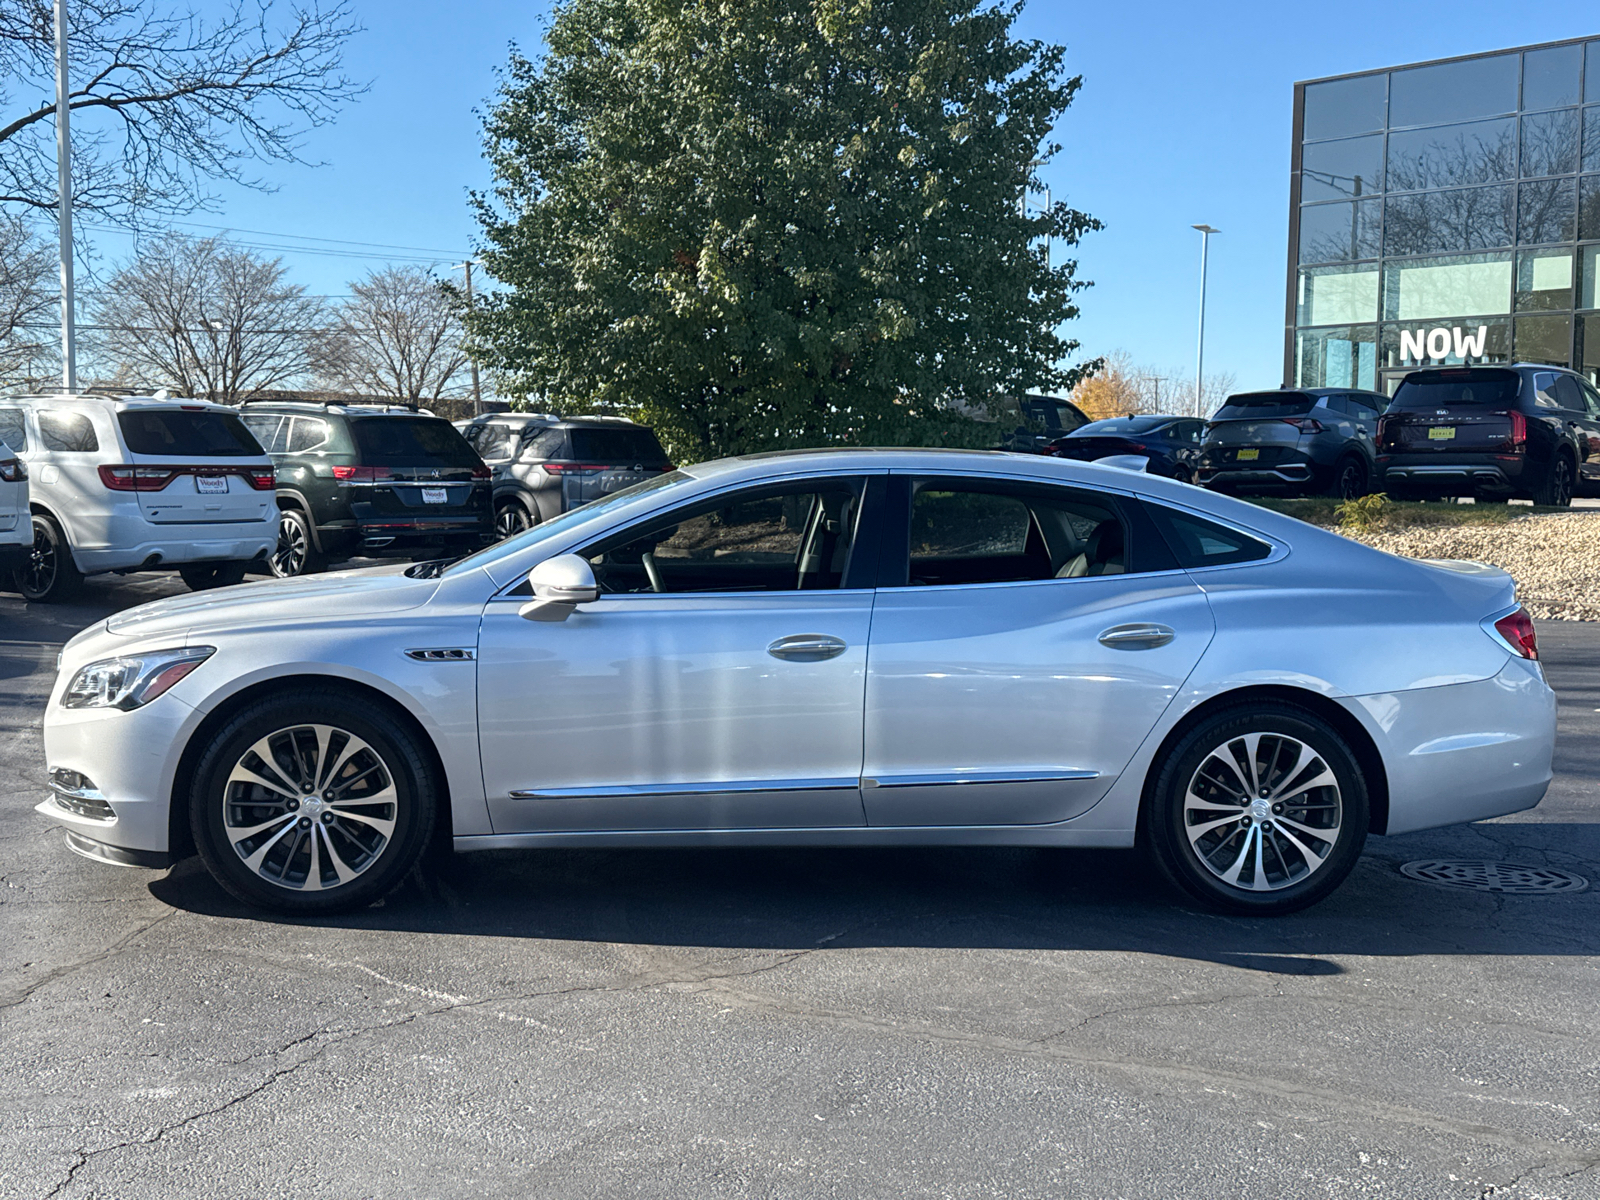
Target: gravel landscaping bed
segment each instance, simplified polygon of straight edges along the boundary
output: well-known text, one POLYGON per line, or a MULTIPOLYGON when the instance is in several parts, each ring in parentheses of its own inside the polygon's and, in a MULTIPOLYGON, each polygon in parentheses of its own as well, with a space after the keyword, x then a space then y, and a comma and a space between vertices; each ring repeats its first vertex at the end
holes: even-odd
POLYGON ((1487 563, 1508 571, 1518 583, 1518 599, 1538 618, 1568 620, 1600 620, 1600 509, 1515 517, 1497 525, 1423 526, 1396 529, 1338 530, 1346 536, 1391 553, 1410 557, 1467 559, 1487 563))

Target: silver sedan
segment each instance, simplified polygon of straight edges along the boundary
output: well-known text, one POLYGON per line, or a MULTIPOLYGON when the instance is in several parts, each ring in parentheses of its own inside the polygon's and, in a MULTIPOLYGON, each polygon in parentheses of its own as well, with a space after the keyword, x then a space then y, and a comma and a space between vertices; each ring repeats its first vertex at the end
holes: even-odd
POLYGON ((1491 817, 1537 805, 1550 781, 1556 707, 1510 577, 1477 563, 1405 561, 1266 510, 1164 479, 1050 458, 973 451, 790 452, 701 464, 614 494, 460 561, 269 581, 146 604, 86 630, 67 645, 44 725, 51 793, 39 811, 67 828, 71 848, 104 861, 159 866, 196 850, 224 888, 253 905, 310 913, 368 903, 396 886, 439 830, 460 850, 561 846, 958 844, 1144 848, 1183 893, 1228 911, 1281 914, 1323 899, 1350 873, 1367 837, 1491 817))

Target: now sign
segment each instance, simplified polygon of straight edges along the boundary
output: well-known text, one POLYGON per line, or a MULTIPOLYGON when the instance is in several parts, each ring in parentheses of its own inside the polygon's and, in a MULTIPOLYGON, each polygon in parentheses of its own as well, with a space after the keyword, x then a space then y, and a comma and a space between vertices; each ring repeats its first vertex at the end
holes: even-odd
POLYGON ((1453 356, 1460 359, 1471 357, 1481 358, 1484 352, 1488 326, 1480 325, 1474 334, 1466 334, 1461 327, 1441 327, 1423 330, 1400 330, 1400 347, 1402 361, 1441 360, 1453 356))

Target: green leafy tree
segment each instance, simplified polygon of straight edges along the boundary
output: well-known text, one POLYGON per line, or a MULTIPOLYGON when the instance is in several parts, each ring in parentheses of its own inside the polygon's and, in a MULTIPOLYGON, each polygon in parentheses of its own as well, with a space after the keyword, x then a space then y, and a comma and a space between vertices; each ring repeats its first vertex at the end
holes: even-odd
POLYGON ((474 198, 485 239, 484 263, 502 287, 481 298, 467 321, 476 353, 500 374, 504 390, 559 409, 617 412, 656 424, 675 453, 689 460, 773 448, 830 444, 994 444, 996 427, 975 422, 1001 394, 1073 387, 1084 370, 1061 365, 1077 347, 1059 328, 1077 314, 1075 261, 1045 263, 1042 238, 1070 247, 1099 222, 1060 203, 1043 213, 1021 205, 1036 166, 1058 151, 1050 132, 1081 84, 1063 73, 1063 48, 1011 36, 1020 6, 953 0, 570 0, 556 8, 541 62, 514 53, 485 129, 495 186, 474 198))

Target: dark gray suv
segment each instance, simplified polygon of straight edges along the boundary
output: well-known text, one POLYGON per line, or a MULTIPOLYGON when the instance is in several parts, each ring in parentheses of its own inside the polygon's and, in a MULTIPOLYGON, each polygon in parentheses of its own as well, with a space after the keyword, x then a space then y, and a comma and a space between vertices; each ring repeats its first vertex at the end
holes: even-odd
POLYGON ((1196 482, 1213 490, 1298 495, 1323 493, 1346 499, 1366 495, 1375 476, 1375 440, 1379 415, 1388 399, 1378 393, 1341 388, 1286 389, 1230 396, 1208 425, 1196 468, 1196 482))
POLYGON ((492 470, 495 530, 502 539, 592 500, 675 469, 652 429, 622 418, 590 416, 559 418, 544 414, 503 413, 480 416, 457 426, 492 470))

